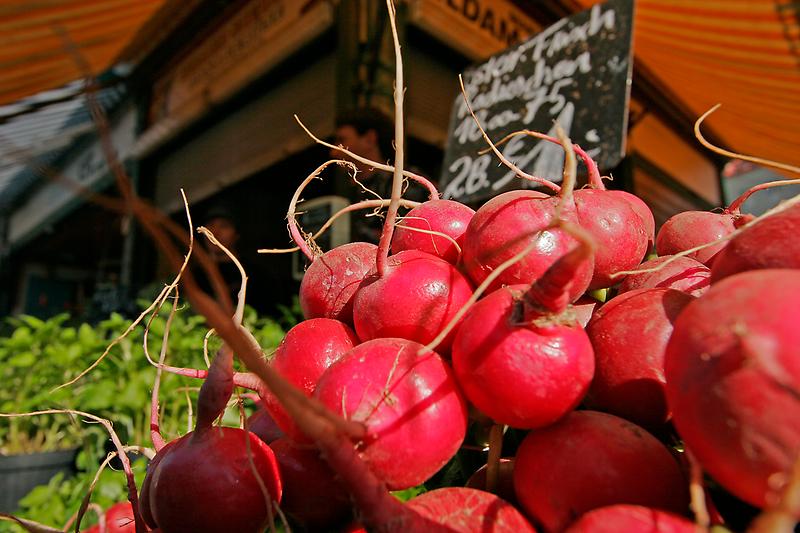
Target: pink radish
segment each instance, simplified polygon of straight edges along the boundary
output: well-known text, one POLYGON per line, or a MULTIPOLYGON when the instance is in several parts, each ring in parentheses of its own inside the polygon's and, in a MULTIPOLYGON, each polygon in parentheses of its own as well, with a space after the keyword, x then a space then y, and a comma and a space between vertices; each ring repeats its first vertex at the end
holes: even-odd
POLYGON ((538 428, 552 423, 576 407, 585 394, 594 373, 594 356, 588 337, 568 308, 570 290, 575 276, 587 263, 591 264, 592 250, 590 243, 582 244, 561 258, 529 289, 522 286, 505 287, 490 294, 469 310, 457 333, 453 348, 453 365, 460 384, 469 400, 482 412, 497 422, 519 428, 538 428))
POLYGON ((406 214, 396 228, 392 243, 392 251, 396 253, 404 250, 417 249, 437 256, 452 264, 457 264, 461 254, 458 247, 463 246, 463 236, 467 226, 475 211, 466 205, 450 200, 430 200, 411 210, 406 214), (451 238, 431 234, 430 232, 441 233, 451 238))
MULTIPOLYGON (((577 241, 569 234, 559 229, 546 229, 554 220, 555 209, 561 199, 557 197, 552 197, 536 191, 521 190, 499 194, 480 207, 469 224, 464 238, 463 261, 464 269, 474 283, 480 284, 500 265, 522 251, 535 240, 536 245, 523 259, 507 269, 489 286, 489 291, 495 290, 504 285, 529 284, 540 277, 556 260, 577 245, 577 241)), ((576 282, 573 286, 570 295, 572 302, 582 295, 588 286, 592 276, 592 264, 587 264, 576 276, 576 282)), ((574 205, 567 205, 560 216, 566 220, 578 223, 574 205)))
MULTIPOLYGON (((389 257, 383 275, 374 270, 365 278, 356 294, 354 304, 354 323, 359 339, 366 340, 387 337, 398 337, 425 344, 433 340, 471 296, 473 290, 470 284, 454 266, 439 257, 417 250, 405 250, 389 257)), ((453 333, 438 347, 441 352, 448 353, 453 333)))
MULTIPOLYGON (((313 394, 317 381, 326 369, 358 343, 355 333, 347 325, 340 321, 326 318, 304 320, 289 330, 270 361, 270 365, 291 383, 295 385, 309 396, 313 394)), ((287 436, 295 440, 306 440, 274 395, 268 390, 263 390, 261 394, 265 408, 287 436)))
POLYGON ((600 308, 585 328, 594 349, 596 364, 595 375, 587 396, 587 405, 595 409, 611 413, 653 430, 657 429, 665 423, 669 417, 665 393, 664 356, 666 345, 673 330, 673 324, 682 309, 694 298, 689 295, 672 289, 655 288, 634 290, 615 297, 600 308))
POLYGON ((800 232, 800 204, 795 203, 783 211, 761 218, 732 238, 722 252, 717 257, 711 270, 711 279, 714 283, 731 275, 748 270, 774 268, 785 268, 800 269, 800 240, 797 236, 800 232))
POLYGON ((591 411, 574 411, 554 425, 529 433, 518 449, 514 472, 514 485, 518 499, 526 514, 546 531, 561 531, 578 516, 593 509, 610 505, 624 503, 643 505, 680 513, 687 509, 688 497, 686 483, 678 463, 661 443, 643 429, 623 419, 608 414, 591 411))
POLYGON ((618 288, 618 295, 636 289, 651 288, 672 288, 698 297, 709 289, 711 273, 709 268, 696 260, 689 257, 675 257, 670 255, 652 259, 641 264, 636 270, 647 270, 652 269, 656 271, 631 274, 627 275, 618 288), (668 262, 665 267, 660 266, 668 262))
POLYGON ((655 241, 655 222, 653 213, 647 204, 637 196, 626 191, 618 190, 607 190, 607 194, 617 196, 627 201, 629 205, 641 220, 648 239, 648 250, 652 247, 655 241))
POLYGON ((717 283, 703 296, 687 306, 676 321, 665 355, 667 397, 677 431, 708 473, 735 496, 759 507, 768 505, 780 490, 800 450, 800 359, 797 355, 800 337, 796 316, 800 316, 800 270, 765 269, 749 271, 728 277, 717 283))
MULTIPOLYGON (((408 501, 406 505, 422 516, 446 527, 447 531, 454 533, 535 533, 535 529, 513 505, 493 494, 472 488, 446 487, 424 493, 408 501)), ((366 533, 366 529, 357 525, 346 528, 345 533, 366 533)), ((397 531, 414 531, 398 523, 397 531)))
POLYGON ((281 496, 281 484, 276 461, 272 450, 253 434, 237 428, 213 427, 212 423, 224 408, 233 390, 233 353, 224 346, 214 359, 199 396, 197 421, 195 430, 161 448, 150 465, 142 490, 143 515, 150 526, 160 528, 164 533, 234 531, 261 533, 266 526, 272 511, 273 502, 279 501, 281 496))
MULTIPOLYGON (((677 214, 666 221, 659 231, 656 237, 656 249, 659 256, 673 255, 698 246, 716 241, 728 235, 752 218, 751 216, 725 212, 717 213, 698 211, 686 211, 677 214)), ((706 265, 710 265, 717 253, 725 247, 726 242, 721 242, 688 254, 688 256, 706 265)))
POLYGON ((314 259, 305 273, 300 287, 299 298, 302 311, 305 318, 329 318, 336 319, 348 324, 352 324, 352 300, 359 285, 369 271, 374 267, 377 248, 374 244, 362 242, 354 242, 337 247, 314 259))
POLYGON ((679 515, 660 510, 636 505, 624 504, 618 504, 593 510, 583 515, 566 529, 565 533, 699 533, 704 530, 691 521, 679 515))
POLYGON ((270 446, 275 454, 280 470, 283 489, 281 510, 294 521, 311 531, 328 530, 347 521, 352 514, 350 500, 345 490, 337 480, 335 474, 320 456, 319 451, 312 447, 301 448, 286 438, 274 441, 270 446))
POLYGON ((358 447, 361 456, 371 469, 392 490, 404 489, 422 483, 434 474, 458 451, 466 432, 466 406, 448 366, 436 353, 423 350, 422 344, 402 339, 384 338, 363 342, 327 369, 317 385, 315 396, 325 405, 345 418, 365 425, 367 434, 358 447))
POLYGON ((601 189, 582 189, 574 192, 574 199, 579 223, 592 237, 597 244, 597 249, 594 259, 594 272, 589 288, 591 290, 610 287, 618 282, 611 276, 617 272, 630 270, 638 265, 646 254, 648 246, 648 235, 640 215, 633 209, 629 200, 601 189))

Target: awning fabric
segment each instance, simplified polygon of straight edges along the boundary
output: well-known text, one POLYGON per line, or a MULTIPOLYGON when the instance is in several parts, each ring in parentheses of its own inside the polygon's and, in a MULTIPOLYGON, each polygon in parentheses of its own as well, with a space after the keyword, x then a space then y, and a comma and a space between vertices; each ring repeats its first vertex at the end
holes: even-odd
POLYGON ((56 88, 86 76, 80 62, 85 61, 92 74, 97 75, 109 68, 146 21, 152 17, 165 0, 0 0, 0 105, 7 104, 40 92, 56 88))
MULTIPOLYGON (((731 150, 800 166, 800 44, 799 3, 792 0, 636 0, 634 46, 635 62, 642 64, 697 118, 718 102, 722 106, 703 123, 731 150)), ((599 0, 578 0, 582 8, 595 4, 599 0)))

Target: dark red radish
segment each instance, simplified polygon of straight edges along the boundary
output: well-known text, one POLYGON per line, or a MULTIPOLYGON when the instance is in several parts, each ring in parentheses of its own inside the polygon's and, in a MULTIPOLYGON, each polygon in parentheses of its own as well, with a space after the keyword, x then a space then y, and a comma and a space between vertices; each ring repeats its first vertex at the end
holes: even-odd
POLYGON ((280 428, 265 408, 259 407, 255 412, 248 417, 246 426, 247 430, 253 433, 266 443, 269 444, 274 441, 285 436, 284 432, 280 428))
POLYGON ((645 232, 648 238, 648 250, 651 249, 655 241, 655 223, 654 216, 650 208, 642 199, 635 195, 626 191, 618 190, 607 190, 607 193, 621 198, 627 201, 629 205, 642 221, 645 232))
POLYGON ((364 424, 368 435, 357 445, 361 456, 375 474, 392 490, 400 490, 418 485, 436 473, 458 450, 466 434, 467 408, 448 365, 433 351, 424 351, 421 344, 403 339, 385 338, 363 342, 329 367, 317 384, 315 395, 323 404, 346 419, 364 424))
MULTIPOLYGON (((514 492, 513 481, 514 457, 508 457, 499 459, 497 474, 497 485, 495 490, 491 491, 504 500, 512 504, 516 504, 516 496, 514 492)), ((484 465, 475 472, 468 480, 465 485, 465 487, 487 491, 487 475, 488 465, 484 465)))
POLYGON ((252 433, 237 428, 215 427, 212 423, 223 411, 234 389, 233 352, 224 345, 213 360, 199 394, 196 429, 161 448, 151 463, 143 483, 142 498, 148 501, 143 504, 142 514, 149 525, 157 527, 165 533, 235 531, 260 533, 266 527, 273 512, 272 505, 281 499, 281 482, 276 460, 269 446, 252 433))
POLYGON ((579 516, 593 509, 623 503, 642 505, 679 513, 685 512, 688 507, 687 484, 678 463, 663 444, 645 430, 621 418, 609 414, 590 411, 574 411, 555 424, 528 434, 518 449, 514 472, 514 484, 517 498, 525 513, 546 531, 561 531, 579 516))
POLYGON ((618 295, 636 289, 653 288, 672 288, 696 296, 703 294, 710 286, 711 270, 700 262, 687 256, 675 258, 671 255, 650 259, 638 266, 636 270, 658 269, 652 272, 644 272, 627 275, 618 288, 618 295), (660 266, 667 262, 666 266, 660 266))
POLYGON ((583 515, 566 529, 565 533, 701 533, 706 530, 700 527, 693 522, 682 516, 657 509, 642 506, 625 504, 619 504, 595 509, 583 515))
POLYGON ((417 249, 437 256, 455 265, 460 257, 459 247, 463 247, 463 237, 467 226, 475 212, 472 208, 452 200, 430 200, 409 211, 395 229, 392 244, 392 252, 397 253, 404 250, 417 249), (435 232, 447 235, 449 239, 439 235, 434 235, 427 232, 435 232))
POLYGON ((280 469, 283 491, 281 503, 281 509, 294 523, 298 523, 310 531, 328 530, 347 521, 352 513, 350 498, 327 463, 321 458, 318 450, 314 447, 301 447, 285 438, 271 442, 270 447, 274 453, 280 469))
POLYGON ((595 353, 595 374, 587 395, 586 404, 592 408, 619 416, 649 429, 657 429, 670 419, 666 399, 664 369, 664 352, 678 315, 694 297, 667 287, 629 291, 610 300, 596 312, 585 329, 595 353))
MULTIPOLYGON (((270 366, 279 372, 284 378, 304 392, 307 396, 311 396, 320 377, 327 368, 357 344, 358 340, 354 331, 342 321, 326 318, 304 320, 289 330, 270 361, 270 366)), ((281 429, 287 436, 295 440, 305 440, 304 436, 283 408, 273 393, 265 389, 261 394, 264 406, 281 429)))
MULTIPOLYGON (((504 285, 529 284, 537 279, 559 258, 577 245, 576 239, 562 229, 548 228, 554 221, 555 210, 561 198, 530 190, 519 190, 503 193, 493 198, 479 208, 469 224, 464 238, 463 263, 464 270, 475 284, 480 284, 499 266, 524 250, 531 243, 535 241, 536 245, 524 258, 508 268, 489 286, 488 290, 493 291, 504 285)), ((592 276, 593 264, 587 264, 579 273, 570 295, 572 302, 581 296, 589 285, 592 276)), ((577 215, 573 204, 568 204, 562 212, 562 219, 577 223, 577 215)))
POLYGON ((735 273, 758 269, 784 268, 800 269, 800 203, 795 203, 783 211, 761 218, 732 238, 714 262, 711 271, 712 284, 735 273))
POLYGON ((598 245, 594 257, 594 270, 589 290, 607 288, 620 281, 611 276, 617 272, 630 270, 640 264, 648 249, 648 235, 640 216, 634 211, 629 201, 605 190, 589 189, 574 190, 574 199, 579 223, 592 237, 598 245))
MULTIPOLYGON (((535 533, 535 529, 513 505, 493 494, 472 488, 452 487, 445 487, 424 493, 408 501, 406 505, 421 515, 447 528, 447 531, 455 533, 535 533)), ((366 529, 357 524, 351 524, 342 533, 367 533, 366 529)), ((403 532, 413 531, 400 524, 392 531, 403 532)))
POLYGON ((800 379, 800 329, 796 318, 800 315, 800 270, 764 269, 736 274, 715 283, 705 295, 687 306, 677 320, 665 354, 667 397, 677 431, 706 471, 725 488, 740 499, 758 507, 765 507, 780 490, 800 450, 800 379))
POLYGON ((590 242, 582 244, 562 257, 529 288, 517 285, 500 289, 488 295, 468 311, 457 333, 453 347, 452 360, 458 381, 469 401, 485 414, 498 423, 526 429, 542 427, 552 423, 576 407, 586 393, 594 372, 594 355, 587 335, 568 306, 570 290, 575 276, 587 263, 591 264, 592 250, 590 242))
POLYGON ((348 324, 352 324, 353 297, 359 285, 370 270, 374 267, 377 248, 373 243, 355 242, 339 246, 315 258, 304 274, 299 291, 299 301, 305 318, 327 318, 336 319, 348 324))
MULTIPOLYGON (((473 290, 468 280, 451 264, 440 258, 418 250, 406 250, 388 257, 384 274, 380 276, 375 269, 367 275, 355 296, 354 305, 354 320, 356 332, 361 340, 392 337, 402 338, 425 344, 433 341, 472 295, 473 290)), ((443 353, 448 353, 454 334, 452 332, 437 348, 443 353)))
POLYGON ((582 296, 570 307, 579 325, 585 328, 594 313, 601 303, 589 296, 582 296))

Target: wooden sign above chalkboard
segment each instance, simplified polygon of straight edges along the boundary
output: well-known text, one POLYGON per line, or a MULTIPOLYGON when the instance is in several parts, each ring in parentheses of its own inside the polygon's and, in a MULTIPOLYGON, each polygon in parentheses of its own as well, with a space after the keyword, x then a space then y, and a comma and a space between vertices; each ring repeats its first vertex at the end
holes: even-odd
MULTIPOLYGON (((565 129, 572 140, 592 155, 602 169, 608 169, 619 163, 624 154, 632 63, 631 44, 633 12, 633 0, 610 0, 586 11, 561 20, 519 45, 512 47, 463 73, 465 87, 473 108, 492 141, 498 141, 510 133, 527 129, 553 134, 555 121, 565 129)), ((459 93, 452 108, 441 181, 444 197, 467 203, 475 203, 508 190, 535 185, 516 177, 514 172, 501 164, 493 153, 479 154, 488 147, 459 93)), ((557 182, 561 180, 564 154, 560 146, 528 136, 517 136, 499 148, 506 157, 524 171, 557 182)))

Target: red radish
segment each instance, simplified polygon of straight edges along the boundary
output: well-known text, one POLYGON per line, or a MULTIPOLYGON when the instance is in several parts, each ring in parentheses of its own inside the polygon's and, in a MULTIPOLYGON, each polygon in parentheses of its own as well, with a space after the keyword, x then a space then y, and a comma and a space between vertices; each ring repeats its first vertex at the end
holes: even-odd
MULTIPOLYGON (((356 294, 354 304, 354 321, 357 334, 363 340, 391 337, 398 337, 425 344, 431 342, 470 298, 473 290, 466 278, 451 264, 440 258, 418 250, 405 250, 389 257, 383 275, 374 270, 365 278, 356 294)), ((447 353, 453 337, 452 332, 438 348, 443 353, 447 353)))
POLYGON ((591 411, 574 411, 554 425, 529 433, 518 449, 514 472, 514 484, 517 497, 526 514, 546 531, 561 531, 578 516, 593 509, 620 503, 638 504, 680 513, 686 511, 688 500, 686 482, 678 464, 664 445, 643 429, 623 419, 608 414, 591 411))
POLYGON ((800 316, 800 270, 765 269, 749 271, 728 277, 717 283, 703 296, 687 306, 677 320, 665 354, 667 397, 677 431, 706 471, 725 488, 739 498, 759 507, 768 506, 773 495, 781 490, 785 479, 800 451, 800 364, 798 354, 800 335, 796 317, 800 316))
MULTIPOLYGON (((489 291, 495 290, 504 285, 529 284, 537 279, 560 257, 576 246, 577 242, 572 236, 560 229, 546 229, 554 220, 554 212, 561 198, 552 197, 536 191, 520 190, 501 194, 491 199, 478 210, 470 222, 464 237, 463 260, 464 269, 475 284, 481 284, 493 270, 523 250, 535 240, 536 245, 526 257, 505 270, 489 287, 489 291)), ((592 265, 588 264, 578 273, 570 295, 571 302, 581 296, 588 286, 592 276, 592 265)), ((574 205, 567 204, 561 215, 563 219, 577 223, 574 205)))
POLYGON ((277 464, 272 450, 255 435, 237 428, 213 427, 213 422, 224 409, 233 389, 233 353, 224 346, 214 359, 201 389, 198 402, 198 414, 195 430, 161 448, 150 465, 143 487, 142 513, 149 525, 158 527, 165 533, 235 531, 261 533, 268 523, 273 503, 281 499, 281 484, 277 464))
POLYGON ((132 506, 128 501, 118 503, 108 508, 105 513, 106 523, 106 531, 109 533, 134 533, 136 528, 133 516, 132 506))
POLYGON ((619 295, 608 302, 597 311, 585 329, 595 352, 595 375, 587 395, 587 403, 591 408, 611 413, 651 429, 657 429, 665 423, 669 417, 665 393, 664 352, 678 314, 694 297, 670 288, 636 289, 619 295))
POLYGON ((618 504, 593 510, 583 515, 566 529, 565 533, 701 533, 704 529, 682 516, 656 509, 636 505, 618 504))
POLYGON ((336 319, 348 324, 352 324, 352 300, 359 285, 369 271, 374 267, 377 248, 374 244, 362 242, 354 242, 337 247, 314 259, 304 274, 299 293, 299 301, 305 318, 329 318, 336 319))
POLYGON ((317 448, 302 448, 287 439, 283 438, 270 443, 280 469, 283 491, 281 503, 281 510, 294 521, 311 531, 328 530, 346 521, 352 515, 350 499, 341 484, 337 481, 334 473, 321 457, 317 448))
POLYGON ((619 197, 627 201, 629 205, 638 216, 643 223, 643 227, 648 238, 648 250, 652 247, 655 241, 655 222, 653 214, 648 205, 641 199, 637 196, 628 192, 620 190, 607 190, 608 194, 619 197))
POLYGON ((422 344, 402 339, 384 339, 363 342, 327 369, 317 385, 315 395, 322 403, 345 418, 365 425, 367 434, 358 447, 361 456, 371 469, 392 490, 405 489, 422 483, 439 470, 458 450, 465 436, 467 420, 466 404, 458 389, 449 366, 433 351, 423 351, 422 344))
POLYGON ((588 296, 582 296, 571 307, 577 321, 580 326, 585 328, 598 306, 599 302, 593 298, 588 296))
POLYGON ((396 253, 404 250, 417 249, 437 256, 453 264, 457 264, 460 257, 460 252, 457 246, 463 247, 463 236, 467 226, 475 212, 472 208, 458 202, 450 200, 430 200, 411 210, 404 216, 402 221, 397 225, 392 242, 392 251, 396 253), (436 232, 449 236, 452 240, 438 235, 433 235, 426 232, 436 232), (414 228, 421 231, 407 228, 414 228))
POLYGON ((457 333, 453 348, 453 365, 460 384, 471 403, 496 422, 519 428, 538 428, 552 423, 577 406, 585 394, 594 373, 594 357, 589 339, 568 308, 569 294, 575 274, 591 261, 592 252, 589 243, 582 244, 561 258, 528 290, 523 286, 506 287, 490 294, 469 310, 457 333))
MULTIPOLYGON (((753 217, 749 215, 742 215, 738 213, 717 213, 698 211, 687 211, 676 214, 666 221, 659 231, 656 237, 656 249, 659 256, 673 255, 698 246, 718 240, 728 235, 753 217)), ((718 252, 724 248, 727 242, 721 242, 689 254, 687 256, 709 266, 718 252)))
POLYGON ((646 254, 648 246, 648 235, 641 218, 631 206, 630 201, 604 190, 592 189, 574 190, 574 199, 579 223, 592 237, 597 244, 597 248, 594 259, 594 272, 589 288, 591 290, 610 287, 618 282, 611 276, 617 272, 630 270, 638 265, 646 254))
POLYGON ((796 203, 781 212, 763 217, 730 240, 724 250, 720 252, 711 269, 711 279, 714 283, 726 277, 744 271, 757 269, 780 268, 800 269, 800 240, 797 236, 800 232, 800 204, 796 203))
MULTIPOLYGON (((304 320, 289 330, 270 361, 270 365, 291 383, 295 385, 309 396, 313 394, 317 381, 326 369, 358 343, 355 333, 345 324, 337 320, 325 318, 304 320)), ((264 406, 278 425, 287 436, 295 440, 305 440, 304 436, 273 394, 268 389, 261 392, 264 406)))
POLYGON ((618 294, 637 289, 662 287, 675 289, 698 297, 706 291, 710 285, 711 270, 696 260, 686 256, 676 258, 670 255, 652 259, 641 264, 637 269, 642 270, 654 269, 654 272, 645 272, 627 275, 618 288, 618 294), (669 261, 665 267, 660 266, 669 261))
MULTIPOLYGON (((448 531, 455 533, 534 533, 535 529, 513 505, 493 494, 472 488, 452 487, 445 487, 424 493, 408 501, 407 506, 427 518, 446 527, 448 531)), ((367 529, 353 523, 344 533, 366 533, 367 529)), ((408 529, 403 529, 402 525, 396 531, 413 531, 408 529)))

